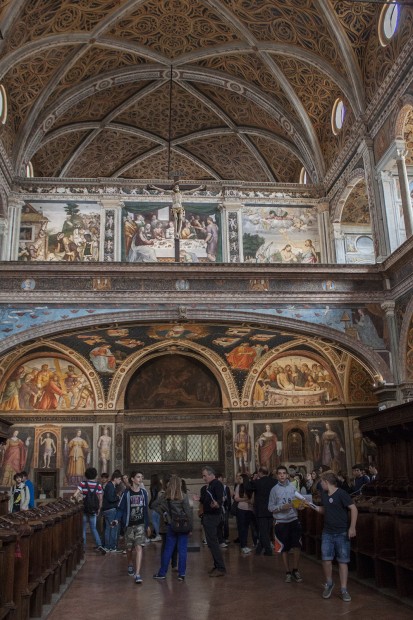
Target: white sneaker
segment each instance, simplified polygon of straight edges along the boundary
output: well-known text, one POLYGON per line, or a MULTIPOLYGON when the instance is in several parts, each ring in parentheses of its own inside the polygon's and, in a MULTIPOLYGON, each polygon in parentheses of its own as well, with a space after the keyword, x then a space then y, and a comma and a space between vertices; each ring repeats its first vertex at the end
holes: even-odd
POLYGON ((250 553, 251 553, 252 550, 250 548, 246 547, 245 547, 241 549, 241 552, 246 555, 250 553))
POLYGON ((145 543, 147 544, 151 543, 151 539, 149 538, 145 538, 145 543))
POLYGON ((152 542, 157 542, 162 541, 162 537, 159 535, 156 536, 156 537, 152 539, 152 542))

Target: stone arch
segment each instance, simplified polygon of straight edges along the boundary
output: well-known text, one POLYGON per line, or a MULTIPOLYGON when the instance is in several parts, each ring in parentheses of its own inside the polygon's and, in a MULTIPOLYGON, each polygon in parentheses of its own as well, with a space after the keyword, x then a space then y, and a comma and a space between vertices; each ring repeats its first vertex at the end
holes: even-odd
POLYGON ((335 205, 332 212, 332 221, 335 222, 340 223, 344 207, 347 200, 351 193, 358 183, 365 180, 365 172, 363 168, 356 168, 349 174, 347 178, 347 182, 345 186, 340 193, 338 197, 335 205))
POLYGON ((105 409, 105 400, 104 391, 98 374, 82 355, 73 349, 60 343, 43 340, 41 342, 37 341, 15 349, 1 360, 0 365, 0 376, 3 378, 14 368, 20 363, 23 365, 27 359, 34 359, 28 356, 35 355, 41 345, 42 348, 41 354, 39 350, 39 356, 45 356, 45 353, 51 357, 55 354, 60 354, 64 357, 71 360, 76 367, 80 369, 87 378, 93 391, 95 403, 95 408, 101 410, 105 409), (48 349, 47 351, 42 349, 48 349))
POLYGON ((180 340, 178 346, 175 340, 169 339, 158 343, 148 346, 132 355, 119 367, 112 380, 107 401, 108 409, 123 409, 125 402, 125 392, 130 379, 139 367, 153 358, 170 354, 178 354, 193 358, 209 369, 217 381, 221 391, 222 403, 222 408, 239 406, 239 397, 238 390, 231 372, 220 356, 209 348, 184 339, 180 340))
POLYGON ((404 133, 405 123, 407 118, 409 114, 413 109, 413 95, 405 95, 402 99, 401 106, 395 120, 394 125, 393 131, 394 139, 399 140, 404 140, 404 133))

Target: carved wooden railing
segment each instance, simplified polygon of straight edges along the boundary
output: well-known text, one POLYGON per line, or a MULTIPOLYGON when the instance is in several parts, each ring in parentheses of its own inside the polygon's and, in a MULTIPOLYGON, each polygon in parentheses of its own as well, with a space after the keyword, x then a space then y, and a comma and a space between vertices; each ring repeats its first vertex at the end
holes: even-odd
POLYGON ((53 593, 58 592, 61 586, 71 574, 83 557, 82 523, 83 515, 82 506, 74 505, 69 501, 61 499, 30 510, 0 516, 0 620, 23 620, 41 617, 43 605, 51 603, 53 593))

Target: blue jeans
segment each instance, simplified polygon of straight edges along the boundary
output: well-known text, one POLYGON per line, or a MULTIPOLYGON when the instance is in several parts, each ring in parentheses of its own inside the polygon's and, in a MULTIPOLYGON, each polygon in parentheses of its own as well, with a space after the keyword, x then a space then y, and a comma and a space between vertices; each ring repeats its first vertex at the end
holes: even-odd
POLYGON ((322 532, 322 542, 321 546, 322 560, 327 561, 332 561, 335 557, 338 563, 350 563, 350 540, 347 532, 344 532, 336 534, 332 534, 327 532, 322 532))
POLYGON ((116 512, 116 508, 112 508, 103 512, 105 523, 105 548, 111 550, 116 549, 117 545, 118 531, 118 526, 111 527, 111 523, 115 518, 116 512))
POLYGON ((168 524, 166 539, 165 549, 162 555, 161 562, 161 567, 157 574, 164 576, 166 575, 176 543, 178 547, 178 574, 184 576, 186 573, 187 549, 188 541, 188 534, 178 534, 172 531, 171 526, 168 524))
POLYGON ((160 514, 158 513, 154 510, 152 510, 151 514, 151 518, 154 531, 155 535, 159 535, 160 523, 160 514))
POLYGON ((96 526, 97 518, 97 514, 91 515, 84 513, 83 516, 83 542, 86 547, 86 526, 89 522, 90 530, 95 540, 96 546, 101 546, 101 540, 96 526))

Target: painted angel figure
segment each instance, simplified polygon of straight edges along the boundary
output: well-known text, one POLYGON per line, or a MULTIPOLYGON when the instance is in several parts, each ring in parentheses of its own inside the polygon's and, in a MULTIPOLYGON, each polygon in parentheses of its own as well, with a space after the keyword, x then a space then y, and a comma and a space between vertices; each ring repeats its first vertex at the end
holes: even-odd
POLYGON ((180 239, 182 228, 185 218, 185 210, 182 203, 182 196, 185 194, 192 194, 198 191, 205 191, 206 187, 205 185, 199 186, 190 190, 181 191, 178 182, 175 182, 171 189, 166 190, 162 188, 152 185, 146 186, 150 190, 156 190, 166 194, 170 194, 172 197, 172 208, 171 210, 174 218, 175 234, 175 239, 180 239))

